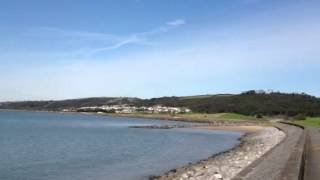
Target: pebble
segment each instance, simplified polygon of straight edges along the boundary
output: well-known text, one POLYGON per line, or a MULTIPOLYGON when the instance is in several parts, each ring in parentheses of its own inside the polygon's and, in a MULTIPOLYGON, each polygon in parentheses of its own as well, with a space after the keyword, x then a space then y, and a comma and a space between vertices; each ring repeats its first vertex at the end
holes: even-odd
POLYGON ((188 175, 186 174, 182 174, 182 176, 180 177, 184 178, 188 178, 188 175))
POLYGON ((223 178, 221 174, 217 173, 216 173, 213 175, 214 179, 215 180, 222 180, 223 178))

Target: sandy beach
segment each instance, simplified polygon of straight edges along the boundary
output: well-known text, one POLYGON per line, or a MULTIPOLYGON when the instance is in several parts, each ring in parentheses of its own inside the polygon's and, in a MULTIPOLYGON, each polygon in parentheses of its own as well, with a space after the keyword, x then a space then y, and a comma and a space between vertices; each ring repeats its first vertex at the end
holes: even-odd
POLYGON ((247 133, 257 133, 264 130, 267 126, 251 126, 253 125, 247 126, 242 125, 244 126, 239 125, 241 126, 204 126, 194 127, 196 128, 212 130, 218 130, 231 131, 247 133))

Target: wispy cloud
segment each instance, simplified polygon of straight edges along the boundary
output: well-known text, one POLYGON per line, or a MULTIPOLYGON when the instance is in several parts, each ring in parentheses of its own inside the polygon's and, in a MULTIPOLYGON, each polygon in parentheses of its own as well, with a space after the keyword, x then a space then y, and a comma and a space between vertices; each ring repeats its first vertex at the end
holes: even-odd
POLYGON ((89 54, 93 54, 103 51, 111 50, 116 49, 129 44, 138 44, 143 41, 143 40, 136 35, 135 34, 130 36, 127 38, 122 39, 124 40, 119 41, 112 45, 99 48, 97 48, 90 50, 91 51, 87 53, 89 54))
POLYGON ((177 19, 173 21, 171 21, 166 23, 166 25, 152 30, 139 33, 135 33, 128 36, 129 37, 124 38, 121 40, 112 45, 100 48, 94 49, 89 53, 92 54, 99 52, 116 49, 126 45, 133 44, 137 44, 139 45, 144 44, 148 44, 150 43, 146 43, 150 37, 160 34, 165 33, 171 30, 179 27, 187 23, 182 19, 177 19))
POLYGON ((76 55, 81 55, 88 56, 107 51, 118 49, 125 46, 132 45, 151 45, 151 38, 166 33, 183 25, 187 23, 182 19, 177 19, 172 21, 167 22, 162 26, 147 31, 141 32, 135 32, 131 34, 125 35, 121 35, 104 33, 81 31, 68 30, 52 27, 42 27, 34 28, 30 29, 23 33, 23 36, 30 37, 33 41, 35 38, 43 44, 42 48, 49 46, 55 45, 55 47, 61 47, 61 54, 67 55, 69 53, 71 56, 76 55))
POLYGON ((83 31, 69 30, 52 27, 39 27, 35 28, 32 28, 26 31, 25 34, 29 36, 45 37, 58 38, 72 38, 91 39, 96 39, 111 40, 115 41, 119 39, 121 37, 111 34, 103 33, 91 32, 83 31))
POLYGON ((167 25, 177 27, 185 24, 186 23, 185 20, 181 19, 176 19, 176 20, 168 22, 167 21, 167 25))

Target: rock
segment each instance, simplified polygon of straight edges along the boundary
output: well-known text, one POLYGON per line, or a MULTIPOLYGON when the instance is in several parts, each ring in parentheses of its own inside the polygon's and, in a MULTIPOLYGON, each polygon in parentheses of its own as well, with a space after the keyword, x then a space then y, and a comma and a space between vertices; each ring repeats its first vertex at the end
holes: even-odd
POLYGON ((215 172, 213 176, 214 178, 214 180, 223 180, 223 179, 222 175, 216 172, 215 172))
POLYGON ((190 177, 186 174, 182 174, 181 177, 186 179, 186 178, 190 177))
POLYGON ((188 171, 186 174, 189 176, 187 177, 192 177, 193 176, 193 172, 192 171, 188 171))
POLYGON ((160 178, 162 176, 151 175, 150 177, 149 175, 149 180, 155 180, 160 178))

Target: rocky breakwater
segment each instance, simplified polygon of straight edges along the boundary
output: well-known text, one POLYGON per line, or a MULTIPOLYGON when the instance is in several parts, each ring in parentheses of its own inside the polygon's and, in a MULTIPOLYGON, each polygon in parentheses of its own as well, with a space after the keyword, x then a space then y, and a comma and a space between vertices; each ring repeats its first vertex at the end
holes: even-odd
POLYGON ((266 127, 261 130, 257 132, 253 133, 249 133, 242 137, 240 145, 226 152, 221 153, 213 156, 205 160, 200 161, 196 163, 187 165, 187 166, 169 171, 169 172, 162 176, 156 177, 154 176, 149 179, 166 180, 229 180, 236 176, 237 174, 257 159, 267 152, 284 139, 285 133, 278 129, 273 127, 266 127))
POLYGON ((138 128, 153 129, 167 129, 180 128, 184 128, 191 127, 193 126, 178 125, 140 125, 142 126, 136 125, 138 126, 129 126, 129 128, 138 128))

